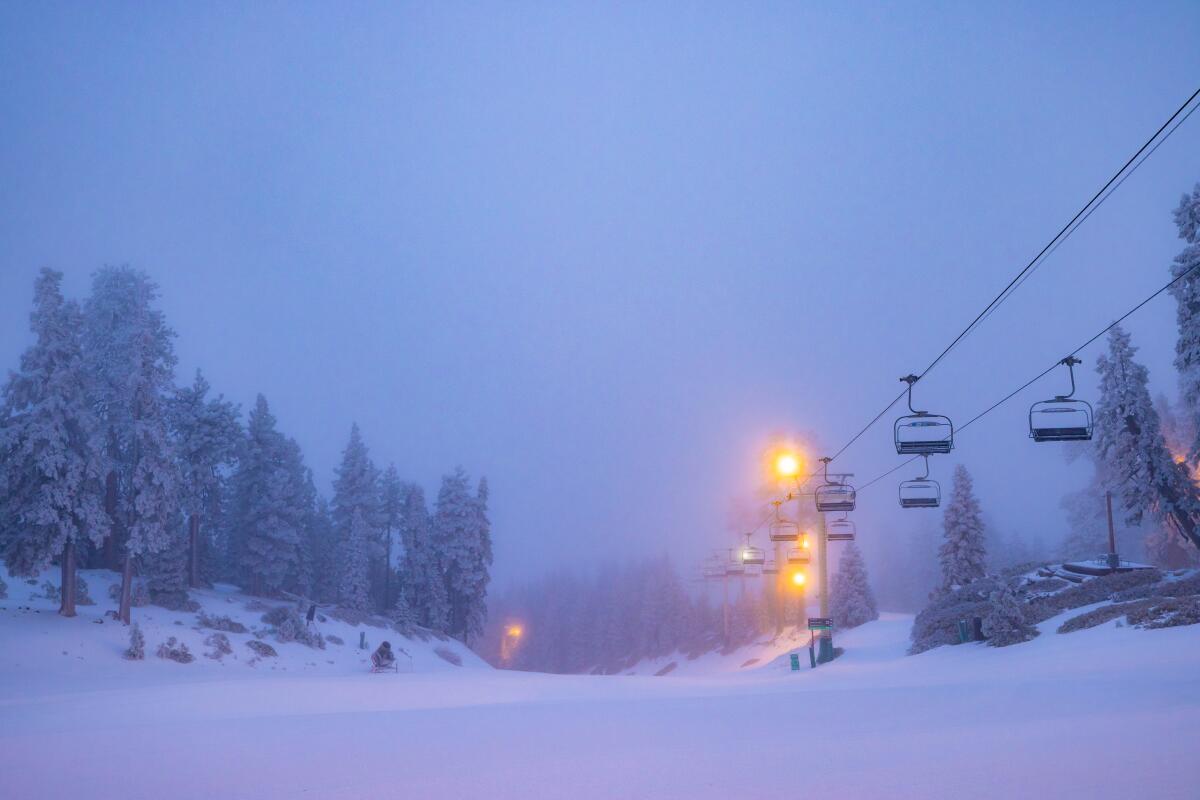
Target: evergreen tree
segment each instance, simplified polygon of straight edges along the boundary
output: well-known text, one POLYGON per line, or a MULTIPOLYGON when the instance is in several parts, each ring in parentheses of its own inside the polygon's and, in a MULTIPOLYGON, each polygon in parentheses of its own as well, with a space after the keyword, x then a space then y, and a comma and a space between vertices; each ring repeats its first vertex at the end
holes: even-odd
POLYGON ((1036 627, 1028 624, 1024 606, 1015 591, 1007 584, 989 594, 990 607, 982 622, 983 632, 988 638, 988 644, 997 648, 1027 641, 1038 635, 1036 627))
POLYGON ((490 536, 486 520, 487 483, 481 484, 482 496, 471 494, 466 473, 460 467, 453 473, 444 477, 439 492, 433 527, 434 541, 441 556, 450 612, 450 634, 469 644, 471 638, 481 634, 486 616, 486 597, 491 559, 490 536))
POLYGON ((80 541, 99 545, 109 533, 109 520, 101 504, 105 466, 97 422, 89 408, 79 335, 82 319, 77 305, 63 300, 60 273, 44 268, 35 282, 34 310, 30 319, 35 342, 22 356, 19 371, 9 375, 0 409, 0 552, 13 575, 35 575, 57 556, 62 567, 61 615, 75 616, 75 548, 80 541))
POLYGON ((107 267, 94 274, 92 293, 86 305, 83 351, 90 375, 90 386, 111 466, 107 481, 104 506, 114 524, 114 536, 107 540, 122 546, 124 563, 119 617, 129 624, 134 562, 144 554, 166 550, 179 533, 175 524, 178 507, 178 466, 168 430, 166 407, 175 364, 171 332, 161 311, 152 307, 159 293, 155 284, 142 272, 126 267, 107 267))
POLYGON ((238 408, 220 396, 208 400, 209 384, 198 369, 191 387, 177 389, 170 407, 170 421, 180 462, 181 509, 186 516, 187 532, 187 584, 193 588, 203 585, 202 572, 214 572, 211 566, 202 571, 202 561, 212 558, 211 536, 207 539, 203 537, 202 522, 217 520, 221 512, 221 501, 229 471, 234 466, 243 438, 238 408))
POLYGON ((955 467, 950 501, 944 513, 943 524, 944 540, 938 551, 942 574, 942 581, 938 593, 946 593, 984 576, 986 560, 985 533, 979 501, 973 493, 973 481, 965 467, 960 464, 955 467))
POLYGON ((830 598, 832 615, 836 626, 841 629, 853 628, 878 618, 878 611, 874 595, 871 589, 864 559, 860 550, 854 542, 848 542, 843 550, 839 560, 838 569, 832 580, 830 598))
POLYGON ((1200 543, 1197 521, 1200 517, 1200 493, 1188 473, 1187 464, 1175 462, 1167 450, 1158 417, 1148 391, 1148 370, 1132 358, 1136 352, 1129 335, 1118 325, 1109 332, 1109 353, 1098 358, 1097 369, 1100 375, 1100 399, 1095 412, 1095 443, 1102 476, 1126 510, 1126 522, 1131 525, 1141 524, 1146 509, 1173 534, 1184 536, 1194 544, 1200 543))
POLYGON ((1200 184, 1196 184, 1191 193, 1184 195, 1173 214, 1180 238, 1186 242, 1186 246, 1174 260, 1171 269, 1173 278, 1183 278, 1171 286, 1170 291, 1177 301, 1177 321, 1179 335, 1176 346, 1175 365, 1179 373, 1181 399, 1194 438, 1190 444, 1189 460, 1194 464, 1200 463, 1200 184))
POLYGON ((341 578, 338 588, 339 605, 359 611, 369 608, 369 587, 368 572, 370 539, 375 530, 368 522, 362 508, 355 508, 351 513, 351 519, 340 541, 341 547, 340 556, 341 578))
POLYGON ((314 488, 312 494, 317 499, 305 528, 306 542, 306 560, 308 565, 309 585, 308 590, 312 597, 323 602, 332 602, 336 600, 337 592, 336 548, 328 502, 322 497, 317 496, 314 488))
POLYGON ((354 424, 335 477, 332 516, 335 536, 338 543, 337 556, 339 603, 349 608, 365 611, 369 606, 369 573, 373 544, 378 541, 379 495, 377 472, 370 460, 368 450, 362 439, 358 426, 354 424))
MULTIPOLYGON (((401 519, 404 503, 404 487, 394 464, 390 464, 380 480, 380 533, 382 540, 382 558, 372 574, 377 585, 376 594, 381 610, 388 610, 396 605, 396 594, 394 585, 396 538, 401 527, 401 519)), ((407 602, 402 605, 407 609, 407 602)))
POLYGON ((302 481, 303 468, 298 446, 279 433, 265 397, 260 394, 249 417, 236 471, 232 480, 233 493, 231 557, 235 573, 245 588, 253 594, 276 594, 299 574, 301 534, 309 512, 298 499, 304 496, 302 481))
POLYGON ((443 633, 449 629, 449 603, 437 549, 433 540, 432 523, 421 487, 413 485, 407 487, 401 518, 400 534, 405 554, 403 566, 403 589, 407 604, 412 610, 420 625, 443 633))

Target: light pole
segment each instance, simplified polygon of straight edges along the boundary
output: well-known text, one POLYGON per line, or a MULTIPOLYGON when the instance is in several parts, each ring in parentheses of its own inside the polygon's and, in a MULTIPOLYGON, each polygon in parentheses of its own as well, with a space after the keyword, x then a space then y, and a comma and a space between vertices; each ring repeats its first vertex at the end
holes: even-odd
MULTIPOLYGON (((818 512, 817 551, 819 584, 818 591, 820 617, 829 618, 828 543, 826 521, 824 512, 818 512)), ((795 483, 795 491, 790 493, 786 499, 796 499, 798 504, 801 497, 815 497, 814 493, 802 491, 800 473, 801 459, 793 452, 784 452, 775 457, 775 471, 781 478, 789 478, 795 483)), ((833 659, 834 651, 832 629, 819 632, 817 663, 825 663, 833 659)), ((848 473, 831 477, 842 480, 853 476, 848 473)), ((826 466, 826 481, 830 478, 826 466)))

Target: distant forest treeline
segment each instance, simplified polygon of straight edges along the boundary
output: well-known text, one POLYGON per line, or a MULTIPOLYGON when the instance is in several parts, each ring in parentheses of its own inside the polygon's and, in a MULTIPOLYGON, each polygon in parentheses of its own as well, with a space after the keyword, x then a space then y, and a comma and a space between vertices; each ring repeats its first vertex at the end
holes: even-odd
POLYGON ((403 625, 421 625, 468 641, 482 633, 492 555, 486 479, 473 486, 461 467, 444 477, 431 511, 421 487, 402 480, 393 465, 382 471, 373 463, 357 425, 352 425, 329 501, 318 493, 298 442, 281 431, 262 394, 244 419, 240 407, 215 394, 199 371, 187 386, 175 385, 174 333, 156 304, 158 288, 143 272, 126 267, 105 267, 94 274, 90 295, 81 303, 63 297, 60 273, 43 269, 35 281, 31 326, 35 339, 4 385, 0 417, 0 553, 12 573, 31 576, 57 562, 63 573, 62 614, 74 615, 75 565, 123 571, 118 614, 128 623, 135 589, 161 605, 186 605, 188 589, 214 581, 232 582, 253 593, 277 596, 288 592, 357 612, 384 613, 403 625))

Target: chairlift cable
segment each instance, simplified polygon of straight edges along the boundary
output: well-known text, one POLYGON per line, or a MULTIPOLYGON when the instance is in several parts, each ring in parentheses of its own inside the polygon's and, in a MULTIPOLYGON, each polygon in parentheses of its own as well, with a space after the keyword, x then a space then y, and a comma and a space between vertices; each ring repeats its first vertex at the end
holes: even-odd
MULTIPOLYGON (((1012 292, 1028 273, 1078 227, 1113 192, 1124 180, 1130 174, 1154 152, 1200 105, 1195 106, 1175 124, 1167 135, 1156 143, 1162 133, 1175 122, 1200 94, 1199 87, 1188 98, 1087 202, 1071 219, 971 322, 918 376, 918 380, 924 377, 969 333, 1000 303, 1012 292)), ((902 391, 830 458, 834 461, 860 438, 906 395, 902 391)))
POLYGON ((1192 116, 1200 106, 1200 103, 1196 103, 1188 113, 1183 115, 1169 131, 1155 143, 1153 147, 1142 156, 1127 173, 1121 176, 1121 180, 1118 180, 1103 197, 1098 200, 1096 204, 1092 205, 1091 209, 1088 209, 1084 216, 1080 217, 1078 222, 1075 223, 1060 240, 1056 241, 1054 247, 1051 247, 1033 269, 1027 272, 1013 288, 991 309, 979 323, 981 326, 992 314, 996 313, 996 309, 1001 307, 1008 298, 1026 282, 1032 277, 1034 272, 1037 272, 1039 267, 1045 264, 1046 259, 1050 258, 1064 242, 1068 240, 1075 231, 1079 229, 1080 225, 1084 224, 1100 206, 1104 205, 1104 201, 1109 199, 1129 178, 1129 176, 1134 174, 1154 153, 1167 140, 1171 138, 1171 134, 1179 130, 1181 125, 1188 120, 1189 116, 1192 116))
MULTIPOLYGON (((1074 357, 1093 343, 1157 297, 1200 267, 1200 262, 1198 262, 1159 288, 1071 352, 1068 357, 1074 357)), ((1064 359, 1059 359, 1046 369, 957 428, 956 433, 959 433, 1014 397, 1063 364, 1064 359)), ((917 459, 920 456, 914 456, 858 487, 856 491, 860 492, 917 459)))

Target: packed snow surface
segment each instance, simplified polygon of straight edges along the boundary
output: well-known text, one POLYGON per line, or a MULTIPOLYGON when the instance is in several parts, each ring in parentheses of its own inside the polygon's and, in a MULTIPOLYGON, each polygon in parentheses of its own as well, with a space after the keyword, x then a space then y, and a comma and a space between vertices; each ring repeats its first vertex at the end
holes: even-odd
MULTIPOLYGON (((17 610, 12 582, 0 616, 0 797, 7 798, 726 798, 819 796, 841 798, 1195 798, 1200 796, 1200 770, 1194 758, 1200 730, 1200 626, 1147 631, 1110 624, 1069 634, 1053 633, 1065 616, 1047 621, 1033 642, 1000 649, 968 644, 905 656, 911 617, 893 614, 836 637, 845 655, 815 670, 789 671, 786 642, 679 663, 669 676, 555 676, 491 670, 476 660, 457 668, 428 653, 436 642, 416 643, 413 673, 368 675, 356 650, 319 669, 324 653, 293 644, 280 646, 283 664, 198 661, 187 665, 158 660, 151 653, 169 627, 200 635, 181 625, 147 626, 147 661, 122 661, 123 629, 108 622, 98 637, 89 618, 61 619, 45 605, 39 614, 17 610)), ((146 606, 134 612, 142 618, 172 613, 146 606)))

